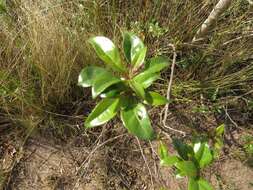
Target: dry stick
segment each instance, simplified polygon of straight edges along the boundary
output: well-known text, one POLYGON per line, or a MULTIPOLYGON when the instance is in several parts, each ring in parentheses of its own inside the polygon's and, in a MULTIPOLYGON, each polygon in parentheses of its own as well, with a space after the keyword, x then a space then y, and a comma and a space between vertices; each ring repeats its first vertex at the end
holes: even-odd
POLYGON ((121 138, 127 134, 123 134, 116 136, 105 141, 101 143, 100 142, 99 140, 98 144, 97 142, 95 148, 92 150, 91 151, 84 161, 81 164, 77 169, 76 174, 76 175, 80 175, 80 176, 76 181, 74 187, 74 189, 76 189, 81 177, 84 175, 80 174, 79 174, 81 170, 85 170, 83 169, 88 168, 84 166, 86 165, 84 164, 89 163, 90 160, 96 151, 108 143, 113 141, 119 138, 121 138))
POLYGON ((225 113, 227 117, 235 127, 240 129, 244 131, 244 129, 238 126, 238 124, 232 119, 227 110, 228 109, 224 107, 225 113))
POLYGON ((248 0, 249 4, 252 5, 253 5, 253 1, 252 0, 248 0))
POLYGON ((150 175, 152 188, 154 189, 154 186, 152 174, 149 166, 145 156, 142 148, 139 140, 137 136, 136 139, 138 143, 142 156, 145 163, 148 169, 150 175))
POLYGON ((230 40, 222 44, 223 46, 227 45, 231 43, 239 40, 245 38, 253 37, 253 32, 252 34, 240 36, 236 38, 230 40))
POLYGON ((197 32, 195 36, 192 41, 193 42, 195 42, 203 39, 204 35, 205 37, 209 30, 211 30, 213 25, 219 18, 222 13, 224 13, 225 10, 228 9, 229 5, 231 4, 232 0, 220 0, 210 14, 203 24, 202 24, 200 28, 197 32))
MULTIPOLYGON (((167 91, 167 96, 168 102, 169 100, 170 102, 170 97, 172 85, 174 72, 175 68, 176 61, 177 55, 175 46, 173 44, 169 44, 169 45, 173 50, 173 61, 171 67, 171 71, 170 78, 167 91)), ((179 133, 185 136, 185 132, 172 128, 166 125, 166 122, 168 115, 169 102, 165 105, 164 111, 163 126, 166 128, 179 133)))

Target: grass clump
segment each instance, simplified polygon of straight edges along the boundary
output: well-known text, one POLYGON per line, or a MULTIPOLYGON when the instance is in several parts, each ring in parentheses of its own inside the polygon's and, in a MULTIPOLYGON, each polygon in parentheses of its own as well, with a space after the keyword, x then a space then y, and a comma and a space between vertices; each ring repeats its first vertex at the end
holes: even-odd
MULTIPOLYGON (((28 120, 48 126, 48 120, 53 126, 61 120, 68 121, 74 113, 78 115, 87 114, 84 107, 90 108, 89 104, 84 101, 82 89, 76 85, 78 73, 88 62, 96 65, 101 63, 87 44, 87 40, 92 36, 101 35, 110 37, 119 46, 122 42, 121 33, 126 29, 138 34, 148 47, 147 57, 162 55, 172 57, 173 52, 168 44, 173 42, 178 53, 176 72, 173 80, 172 99, 175 104, 195 105, 192 107, 207 107, 211 110, 221 110, 232 102, 238 103, 242 100, 246 103, 252 100, 251 90, 253 77, 252 54, 253 47, 251 27, 252 23, 251 8, 246 1, 236 0, 230 7, 219 19, 213 29, 203 41, 196 43, 192 43, 193 37, 216 3, 204 1, 194 2, 189 0, 183 1, 126 1, 102 0, 90 1, 64 1, 50 0, 34 2, 25 2, 17 0, 13 0, 2 3, 0 38, 0 101, 1 113, 7 118, 22 125, 28 120)), ((165 95, 170 71, 162 72, 162 79, 154 86, 165 95)), ((85 95, 90 93, 85 91, 85 95)))
MULTIPOLYGON (((252 7, 245 0, 235 0, 227 11, 222 14, 204 40, 193 43, 192 40, 201 25, 218 1, 167 0, 158 0, 154 1, 146 0, 141 1, 137 0, 130 1, 116 0, 96 0, 78 1, 56 0, 34 1, 9 0, 0 2, 0 115, 3 120, 10 122, 15 126, 22 126, 21 129, 27 128, 28 134, 38 126, 56 129, 59 134, 64 135, 70 131, 65 129, 76 129, 83 124, 82 118, 86 117, 95 103, 90 100, 91 95, 89 90, 84 90, 77 85, 78 75, 81 69, 88 65, 97 66, 102 63, 97 57, 87 42, 92 36, 106 36, 111 39, 118 48, 123 41, 122 31, 130 31, 140 37, 147 47, 147 59, 161 55, 172 58, 174 53, 169 44, 173 44, 176 48, 177 57, 170 104, 172 112, 177 112, 180 118, 190 117, 191 122, 184 122, 184 126, 191 126, 186 129, 190 133, 196 133, 203 129, 202 133, 206 133, 213 128, 205 124, 205 129, 199 127, 194 120, 199 117, 201 121, 212 120, 212 126, 225 123, 227 128, 251 133, 252 117, 253 58, 252 7)), ((154 83, 153 90, 165 95, 170 75, 170 68, 161 73, 161 78, 154 83)), ((151 124, 159 125, 154 116, 160 115, 160 109, 152 109, 151 124)), ((6 126, 4 121, 4 125, 0 124, 0 130, 6 126)), ((123 48, 119 48, 119 52, 123 53, 123 48)), ((247 149, 251 150, 252 146, 248 145, 247 149)))

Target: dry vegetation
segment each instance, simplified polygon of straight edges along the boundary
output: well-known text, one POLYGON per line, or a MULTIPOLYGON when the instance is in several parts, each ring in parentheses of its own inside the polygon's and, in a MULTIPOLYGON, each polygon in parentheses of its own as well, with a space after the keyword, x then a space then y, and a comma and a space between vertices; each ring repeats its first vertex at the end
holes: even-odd
MULTIPOLYGON (((253 141, 253 40, 253 7, 245 0, 234 0, 227 11, 222 14, 204 40, 193 43, 192 41, 198 29, 208 16, 217 1, 201 0, 135 0, 131 1, 117 0, 7 0, 5 10, 0 9, 0 175, 0 188, 7 189, 72 189, 113 189, 158 189, 163 186, 173 189, 185 189, 184 181, 177 182, 171 174, 171 170, 160 169, 156 153, 157 149, 157 142, 147 143, 141 142, 142 151, 134 137, 125 134, 125 130, 117 126, 121 125, 117 121, 111 122, 102 129, 87 131, 83 128, 83 121, 96 102, 92 101, 88 90, 77 87, 77 78, 80 71, 85 65, 101 63, 87 43, 87 39, 95 35, 106 35, 120 45, 122 41, 121 32, 125 30, 133 31, 143 38, 148 47, 148 56, 165 55, 172 58, 174 53, 169 44, 175 44, 177 55, 177 59, 173 83, 168 122, 172 127, 186 132, 186 141, 193 134, 209 133, 220 124, 226 123, 225 151, 215 165, 206 172, 216 189, 235 189, 246 190, 252 188, 252 168, 252 154, 245 150, 246 145, 253 141), (45 169, 41 180, 35 180, 25 172, 45 168, 39 162, 48 162, 49 166, 57 164, 58 159, 66 159, 61 166, 55 166, 57 169, 45 169), (235 179, 230 173, 238 170, 243 173, 235 179), (50 153, 57 152, 50 161, 50 153), (242 175, 245 180, 243 185, 240 180, 242 175), (40 161, 37 157, 47 157, 40 161), (58 170, 62 166, 64 171, 58 170), (223 168, 220 172, 216 170, 223 168), (231 159, 231 166, 228 164, 231 159)), ((181 135, 161 127, 159 119, 161 108, 150 109, 153 125, 163 139, 169 144, 171 135, 181 135)), ((170 74, 170 69, 163 73, 163 80, 156 83, 155 88, 165 96, 170 74)))

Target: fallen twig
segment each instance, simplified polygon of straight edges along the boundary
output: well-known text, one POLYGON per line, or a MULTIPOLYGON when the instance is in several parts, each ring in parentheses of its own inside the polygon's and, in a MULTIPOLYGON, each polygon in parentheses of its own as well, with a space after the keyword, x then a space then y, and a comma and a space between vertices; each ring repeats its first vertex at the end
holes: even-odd
POLYGON ((154 189, 153 177, 152 176, 151 170, 149 166, 145 156, 143 152, 143 149, 142 148, 139 140, 137 136, 136 139, 138 143, 142 156, 145 163, 148 169, 151 180, 151 184, 153 189, 154 189))

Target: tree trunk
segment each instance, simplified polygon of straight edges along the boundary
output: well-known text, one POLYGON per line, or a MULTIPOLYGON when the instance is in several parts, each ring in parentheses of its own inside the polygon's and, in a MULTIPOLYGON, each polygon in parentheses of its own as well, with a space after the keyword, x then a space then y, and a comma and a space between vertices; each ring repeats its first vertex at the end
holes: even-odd
POLYGON ((232 0, 220 0, 210 14, 203 24, 202 24, 200 28, 197 32, 195 36, 192 41, 194 42, 197 41, 201 40, 207 34, 210 29, 212 29, 213 24, 217 21, 221 14, 227 9, 228 9, 229 5, 231 4, 232 0))

